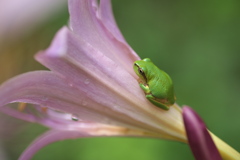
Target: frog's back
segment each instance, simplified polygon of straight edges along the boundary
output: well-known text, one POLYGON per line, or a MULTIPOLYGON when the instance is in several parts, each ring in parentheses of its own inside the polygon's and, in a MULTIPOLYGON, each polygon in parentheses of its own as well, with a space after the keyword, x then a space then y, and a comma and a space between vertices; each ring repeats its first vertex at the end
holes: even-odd
POLYGON ((154 64, 151 69, 152 72, 149 73, 149 79, 150 77, 148 84, 151 91, 151 94, 155 97, 159 99, 165 99, 169 101, 172 105, 175 101, 175 98, 173 84, 171 79, 169 75, 165 72, 161 70, 156 66, 154 64))

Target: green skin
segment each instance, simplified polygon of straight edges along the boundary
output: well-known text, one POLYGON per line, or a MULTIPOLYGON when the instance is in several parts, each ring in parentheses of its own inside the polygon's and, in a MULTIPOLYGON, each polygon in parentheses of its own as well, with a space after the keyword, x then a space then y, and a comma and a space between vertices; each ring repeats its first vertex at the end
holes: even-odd
POLYGON ((156 66, 155 66, 149 58, 146 58, 142 60, 135 61, 133 67, 136 74, 138 75, 139 79, 139 84, 145 93, 146 97, 152 104, 165 110, 169 110, 169 107, 175 103, 175 98, 172 80, 168 74, 161 70, 156 66))

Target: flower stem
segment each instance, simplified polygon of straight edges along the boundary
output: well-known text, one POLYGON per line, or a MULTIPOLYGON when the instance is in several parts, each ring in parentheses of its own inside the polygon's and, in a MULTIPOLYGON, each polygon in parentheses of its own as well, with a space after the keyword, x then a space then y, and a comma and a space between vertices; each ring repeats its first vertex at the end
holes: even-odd
POLYGON ((240 155, 239 152, 238 152, 226 143, 219 138, 209 131, 210 134, 213 139, 213 140, 219 151, 221 155, 224 160, 235 160, 240 159, 240 155))

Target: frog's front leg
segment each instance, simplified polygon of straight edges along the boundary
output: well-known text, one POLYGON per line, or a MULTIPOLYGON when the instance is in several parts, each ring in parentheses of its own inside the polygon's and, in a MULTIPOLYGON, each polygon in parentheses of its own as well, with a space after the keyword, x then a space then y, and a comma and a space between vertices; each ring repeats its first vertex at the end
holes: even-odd
POLYGON ((157 101, 155 97, 154 98, 151 94, 147 94, 149 95, 146 95, 146 97, 150 102, 156 106, 161 108, 165 110, 169 110, 169 107, 168 106, 163 104, 164 103, 159 103, 161 102, 157 101))
POLYGON ((141 83, 139 84, 142 89, 143 90, 145 94, 149 94, 151 92, 149 86, 147 84, 143 84, 141 83))

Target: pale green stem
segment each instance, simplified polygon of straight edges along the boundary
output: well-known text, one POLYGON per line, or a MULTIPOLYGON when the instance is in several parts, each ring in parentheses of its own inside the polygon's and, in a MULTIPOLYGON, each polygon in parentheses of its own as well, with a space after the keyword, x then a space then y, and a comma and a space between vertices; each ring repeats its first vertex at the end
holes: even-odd
POLYGON ((224 160, 240 160, 240 153, 238 152, 226 143, 220 139, 212 133, 209 131, 210 134, 214 141, 214 142, 216 145, 221 155, 224 160))

